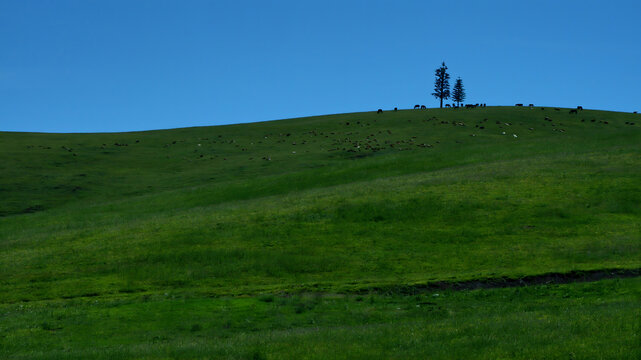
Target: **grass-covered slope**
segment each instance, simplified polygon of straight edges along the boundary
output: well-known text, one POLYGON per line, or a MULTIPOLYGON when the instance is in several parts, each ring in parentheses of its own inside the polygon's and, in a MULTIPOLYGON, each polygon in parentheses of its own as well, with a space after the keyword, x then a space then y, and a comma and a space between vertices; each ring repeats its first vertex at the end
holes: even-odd
POLYGON ((608 268, 632 268, 641 266, 641 130, 632 114, 584 111, 577 115, 551 109, 486 108, 350 114, 231 126, 117 134, 33 134, 3 133, 0 141, 2 204, 0 235, 3 301, 190 288, 212 293, 246 293, 319 287, 326 290, 442 280, 608 268))
MULTIPOLYGON (((567 109, 490 107, 473 109, 438 109, 374 113, 345 114, 239 125, 114 134, 46 134, 0 133, 0 302, 9 313, 21 302, 57 307, 73 301, 103 301, 92 309, 103 316, 124 297, 140 311, 148 305, 138 299, 156 299, 164 303, 152 306, 173 306, 168 297, 203 299, 213 296, 307 293, 342 294, 436 282, 533 275, 580 270, 641 268, 641 119, 639 115, 585 110, 571 115, 567 109)), ((638 297, 638 281, 626 281, 617 286, 625 316, 631 316, 630 291, 638 297)), ((365 324, 347 314, 341 321, 325 323, 329 327, 365 324)), ((4 328, 6 344, 12 344, 22 325, 4 328)), ((203 310, 198 299, 185 308, 187 319, 203 310)), ((239 332, 279 328, 270 320, 255 328, 238 327, 239 332)), ((391 333, 400 330, 383 316, 377 321, 391 333)), ((290 304, 296 311, 317 308, 300 301, 290 304)), ((73 335, 83 329, 75 323, 61 326, 73 335)), ((586 307, 602 316, 597 300, 586 307)), ((360 328, 352 336, 366 336, 373 329, 360 328)), ((390 356, 415 356, 419 349, 390 356)), ((285 328, 308 326, 293 320, 285 328)), ((403 323, 403 331, 413 331, 413 323, 403 323)), ((25 324, 33 320, 21 318, 15 324, 25 324)), ((375 306, 361 311, 385 311, 375 306)), ((196 333, 207 326, 197 322, 196 333)), ((230 350, 229 356, 248 356, 230 350)))

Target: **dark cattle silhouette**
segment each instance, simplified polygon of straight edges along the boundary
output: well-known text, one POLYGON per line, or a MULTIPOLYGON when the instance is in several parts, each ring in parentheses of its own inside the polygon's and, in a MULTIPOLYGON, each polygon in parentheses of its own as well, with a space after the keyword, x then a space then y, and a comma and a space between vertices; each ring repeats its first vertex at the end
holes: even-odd
POLYGON ((530 104, 527 106, 531 107, 534 107, 534 104, 530 104))
POLYGON ((515 104, 515 106, 520 107, 524 106, 522 105, 524 104, 515 104))
POLYGON ((396 106, 394 109, 394 111, 397 111, 398 110, 396 106))
POLYGON ((583 110, 583 107, 581 106, 577 106, 577 110, 583 110))
POLYGON ((420 107, 420 105, 416 105, 415 104, 414 109, 419 109, 420 107))
POLYGON ((637 111, 634 111, 633 114, 637 114, 637 111))
POLYGON ((377 113, 381 113, 384 111, 382 109, 378 109, 377 112, 377 113))
POLYGON ((423 109, 427 109, 425 105, 421 105, 421 107, 419 108, 423 109))
POLYGON ((578 113, 576 109, 571 109, 569 112, 569 114, 576 114, 578 113))

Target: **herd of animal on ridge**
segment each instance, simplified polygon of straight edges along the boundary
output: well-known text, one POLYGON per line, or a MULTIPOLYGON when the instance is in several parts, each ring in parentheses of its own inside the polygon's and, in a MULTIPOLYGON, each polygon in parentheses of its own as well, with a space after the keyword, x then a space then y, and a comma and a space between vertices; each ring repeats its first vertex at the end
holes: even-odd
MULTIPOLYGON (((287 133, 276 134, 272 133, 266 134, 261 138, 243 144, 240 139, 224 139, 219 135, 216 139, 200 138, 193 152, 198 159, 207 160, 229 160, 227 157, 244 153, 251 155, 250 147, 270 142, 274 139, 276 143, 290 142, 297 150, 292 149, 290 155, 307 152, 300 147, 310 143, 319 143, 313 137, 329 138, 318 144, 328 152, 339 151, 350 153, 362 153, 358 157, 368 155, 363 153, 374 153, 385 149, 400 151, 421 148, 432 148, 441 143, 436 139, 419 139, 415 136, 399 138, 395 137, 390 129, 384 129, 377 134, 371 131, 364 135, 360 131, 332 132, 323 133, 313 130, 299 134, 311 138, 294 140, 293 134, 287 133), (218 146, 223 144, 238 148, 239 152, 220 149, 218 146), (219 149, 210 148, 211 144, 219 149)), ((420 121, 440 125, 450 125, 462 128, 468 126, 462 121, 443 121, 434 116, 420 121)), ((476 137, 478 132, 484 131, 490 124, 486 118, 474 125, 474 132, 466 134, 472 137, 476 137)), ((567 132, 562 123, 555 123, 550 117, 545 116, 544 120, 552 127, 552 131, 559 133, 567 132)), ((497 121, 496 125, 500 135, 511 135, 516 139, 520 134, 515 133, 508 134, 507 129, 512 123, 505 123, 497 121)), ((246 159, 251 160, 260 159, 270 161, 274 158, 270 151, 255 149, 264 154, 256 154, 246 159)), ((349 127, 355 126, 368 128, 370 124, 364 121, 350 121, 342 124, 349 127)), ((486 107, 486 104, 469 104, 458 106, 445 106, 452 108, 463 107, 467 108, 486 107)), ((62 149, 76 156, 79 152, 67 146, 61 146, 62 149)), ((576 114, 584 109, 581 105, 569 110, 569 114, 576 114)), ((166 149, 186 140, 177 140, 162 146, 166 149)), ((116 147, 128 146, 129 144, 116 141, 112 144, 116 147)), ((428 109, 423 105, 416 105, 413 109, 428 109)), ((110 146, 103 144, 99 147, 104 151, 110 146)), ((168 152, 165 156, 169 158, 176 155, 168 152)), ((608 126, 608 121, 598 121, 597 122, 608 126)), ((635 122, 626 122, 626 125, 635 125, 635 122)), ((536 129, 531 127, 527 129, 530 133, 536 129)), ((524 107, 524 104, 515 104, 516 107, 524 107)), ((534 108, 534 104, 529 104, 528 108, 534 108)), ((561 108, 550 108, 559 112, 561 108)), ((383 109, 378 109, 378 114, 382 113, 383 109)), ((596 119, 586 120, 595 123, 596 119)), ((580 122, 587 122, 583 117, 580 122)), ((540 106, 541 111, 547 109, 540 106)), ((135 140, 136 145, 141 140, 135 140)), ((398 112, 398 107, 393 109, 398 112)), ((460 144, 460 139, 455 141, 460 144)))
MULTIPOLYGON (((467 104, 463 105, 449 104, 445 104, 445 108, 453 108, 455 109, 460 107, 471 108, 482 107, 486 107, 486 103, 477 103, 475 104, 467 104)), ((577 110, 583 110, 583 106, 577 106, 577 109, 571 109, 569 113, 572 114, 577 114, 577 110)), ((428 108, 424 105, 416 104, 413 109, 419 109, 423 110, 428 108)), ((522 107, 524 106, 521 102, 514 105, 517 107, 522 107)), ((382 113, 383 111, 383 110, 379 108, 376 113, 382 113)), ((529 104, 528 107, 533 108, 535 104, 529 104)), ((398 111, 398 107, 394 107, 393 111, 398 111)), ((561 110, 558 108, 553 108, 557 111, 561 110)), ((540 108, 543 110, 546 108, 540 108)), ((632 113, 636 113, 636 111, 632 113)))
MULTIPOLYGON (((407 138, 393 138, 391 129, 383 129, 375 133, 359 134, 359 131, 337 132, 330 132, 324 133, 313 130, 299 134, 310 138, 294 140, 292 133, 267 134, 257 142, 262 143, 274 138, 278 139, 275 143, 282 143, 291 142, 291 146, 296 148, 299 154, 303 152, 301 146, 318 142, 312 138, 327 138, 330 142, 321 146, 330 152, 362 153, 353 155, 357 158, 386 149, 391 150, 401 151, 419 148, 433 148, 442 142, 433 138, 432 141, 421 140, 416 136, 411 136, 407 138)), ((432 122, 434 126, 451 125, 461 129, 468 126, 464 121, 443 121, 433 116, 420 121, 428 123, 432 122)), ((495 125, 502 135, 513 135, 510 137, 519 138, 515 132, 508 134, 506 130, 514 124, 497 121, 495 125)), ((567 132, 562 123, 556 123, 550 117, 545 116, 544 120, 552 127, 552 131, 559 133, 567 132)), ((368 128, 370 123, 355 120, 342 123, 343 126, 349 127, 356 126, 360 128, 368 128)), ((474 125, 475 131, 484 131, 490 123, 486 117, 474 125)), ((226 141, 244 152, 249 151, 248 146, 244 146, 234 140, 226 141)), ((484 107, 487 104, 469 104, 461 107, 469 108, 484 107)), ((264 155, 261 160, 271 161, 274 157, 270 155, 264 155)), ((577 113, 582 107, 578 105, 577 109, 570 110, 571 114, 577 113)), ((414 109, 427 109, 424 105, 417 105, 414 109)), ((476 132, 466 134, 472 137, 477 137, 476 132)), ((297 151, 292 149, 291 154, 296 157, 297 151)), ((210 159, 218 158, 218 155, 210 155, 210 159)), ((536 129, 531 127, 527 129, 530 133, 536 129)), ((607 120, 598 122, 607 125, 607 120)), ((200 153, 199 158, 208 157, 200 153)), ((529 104, 529 108, 534 108, 534 104, 529 104)), ((551 108, 556 111, 560 111, 560 108, 551 108)), ((382 113, 383 109, 379 109, 377 113, 382 113)), ((590 122, 596 122, 596 119, 591 119, 590 122)), ((518 108, 524 104, 516 104, 518 108)), ((247 159, 254 160, 254 156, 247 159)), ((221 156, 225 161, 227 157, 221 156)), ((398 107, 393 110, 398 112, 398 107)), ((542 106, 540 110, 546 110, 542 106)), ((459 140, 454 140, 459 144, 459 140)))

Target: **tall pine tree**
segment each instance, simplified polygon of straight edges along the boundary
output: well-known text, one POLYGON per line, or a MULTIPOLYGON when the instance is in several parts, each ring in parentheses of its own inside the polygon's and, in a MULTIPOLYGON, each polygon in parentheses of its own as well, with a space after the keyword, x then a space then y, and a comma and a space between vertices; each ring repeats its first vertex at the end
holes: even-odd
POLYGON ((456 82, 452 90, 452 100, 457 103, 457 106, 460 106, 460 103, 464 101, 466 96, 462 81, 463 80, 459 77, 456 81, 456 82))
POLYGON ((443 100, 450 98, 450 92, 449 79, 450 75, 447 72, 447 67, 443 61, 441 66, 435 72, 436 77, 435 81, 434 92, 432 95, 440 99, 440 107, 443 108, 443 100))

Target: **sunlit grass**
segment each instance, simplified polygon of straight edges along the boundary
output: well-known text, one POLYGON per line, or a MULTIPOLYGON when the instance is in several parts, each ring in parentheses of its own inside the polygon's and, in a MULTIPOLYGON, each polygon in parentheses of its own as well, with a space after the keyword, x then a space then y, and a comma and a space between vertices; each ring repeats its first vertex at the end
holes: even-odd
POLYGON ((446 310, 424 310, 408 296, 372 294, 359 299, 344 294, 438 281, 461 281, 497 277, 515 278, 552 272, 641 267, 641 128, 626 124, 637 115, 586 110, 575 115, 549 109, 486 108, 467 110, 437 110, 347 114, 244 125, 119 134, 36 134, 0 133, 0 300, 8 315, 0 325, 0 352, 29 358, 224 357, 324 358, 397 357, 465 358, 477 348, 477 358, 627 358, 640 327, 620 320, 639 314, 631 304, 639 292, 638 280, 567 286, 567 297, 539 297, 536 292, 555 292, 557 288, 489 290, 447 296, 456 300, 446 310), (594 331, 596 321, 604 323, 602 337, 594 331), (34 313, 17 313, 21 305, 34 313), (50 339, 65 338, 57 345, 50 339))

